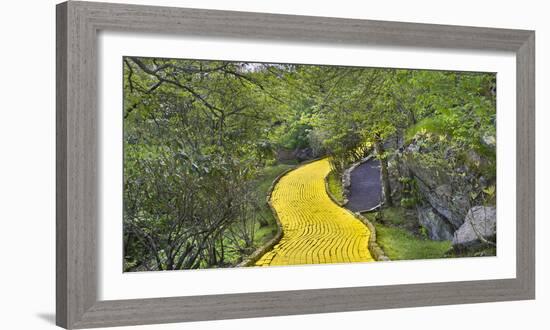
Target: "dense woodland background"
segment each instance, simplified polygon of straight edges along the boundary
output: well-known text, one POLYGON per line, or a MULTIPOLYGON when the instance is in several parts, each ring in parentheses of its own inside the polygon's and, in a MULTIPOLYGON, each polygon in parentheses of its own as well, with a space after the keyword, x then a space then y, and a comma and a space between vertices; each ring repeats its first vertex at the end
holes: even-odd
POLYGON ((265 201, 272 179, 301 161, 330 155, 336 183, 346 168, 369 154, 374 154, 380 160, 385 208, 371 217, 383 230, 388 230, 388 250, 404 241, 396 239, 405 232, 420 241, 443 243, 444 254, 400 255, 398 250, 391 259, 494 254, 494 235, 480 235, 482 249, 465 244, 450 244, 455 232, 479 210, 493 211, 496 199, 496 75, 488 73, 480 73, 235 62, 163 59, 124 57, 124 271, 188 269, 235 266, 276 233, 275 221, 265 201))

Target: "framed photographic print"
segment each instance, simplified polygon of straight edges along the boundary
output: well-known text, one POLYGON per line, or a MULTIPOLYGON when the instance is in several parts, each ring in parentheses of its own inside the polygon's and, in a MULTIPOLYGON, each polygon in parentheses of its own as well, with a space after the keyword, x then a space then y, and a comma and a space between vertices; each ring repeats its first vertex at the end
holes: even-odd
POLYGON ((66 328, 82 328, 465 303, 534 299, 535 286, 534 215, 534 31, 529 31, 251 13, 71 1, 57 5, 57 324, 66 328))

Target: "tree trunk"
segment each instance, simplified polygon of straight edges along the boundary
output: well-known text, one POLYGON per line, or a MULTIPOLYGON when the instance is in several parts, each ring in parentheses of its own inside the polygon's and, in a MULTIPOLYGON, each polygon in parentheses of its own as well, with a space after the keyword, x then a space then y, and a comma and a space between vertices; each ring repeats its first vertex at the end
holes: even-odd
POLYGON ((387 158, 384 153, 384 148, 381 140, 377 137, 375 140, 374 145, 375 151, 380 162, 381 168, 381 176, 382 186, 384 198, 384 203, 389 207, 393 206, 391 195, 391 189, 389 177, 388 166, 387 158))

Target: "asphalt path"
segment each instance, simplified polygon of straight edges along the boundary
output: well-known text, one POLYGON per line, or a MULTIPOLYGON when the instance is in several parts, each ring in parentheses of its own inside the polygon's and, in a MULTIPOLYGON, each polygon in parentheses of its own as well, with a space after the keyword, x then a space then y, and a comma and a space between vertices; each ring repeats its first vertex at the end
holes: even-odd
POLYGON ((380 162, 376 159, 371 159, 356 167, 351 173, 350 181, 351 181, 350 191, 348 197, 348 202, 346 205, 347 208, 355 212, 363 211, 371 209, 380 204, 382 189, 380 175, 380 162))

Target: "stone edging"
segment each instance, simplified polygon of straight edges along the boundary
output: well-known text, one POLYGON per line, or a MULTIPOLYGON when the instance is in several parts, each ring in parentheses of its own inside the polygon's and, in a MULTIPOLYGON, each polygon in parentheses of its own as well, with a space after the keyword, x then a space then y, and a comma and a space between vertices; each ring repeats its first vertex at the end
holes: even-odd
MULTIPOLYGON (((359 213, 355 213, 345 207, 345 203, 339 202, 330 191, 328 188, 328 184, 327 175, 324 179, 325 187, 327 194, 332 201, 338 205, 343 208, 364 224, 366 225, 370 232, 368 246, 369 251, 373 257, 377 261, 390 261, 391 259, 386 256, 382 248, 378 245, 376 235, 376 229, 372 223, 366 218, 359 213)), ((371 211, 381 207, 381 203, 375 207, 371 211)), ((356 168, 359 164, 355 166, 356 168)), ((367 159, 363 161, 367 161, 367 159)))
POLYGON ((240 263, 235 266, 238 267, 245 267, 254 265, 262 256, 276 245, 282 239, 283 235, 282 223, 281 223, 277 213, 272 204, 271 199, 271 195, 275 186, 280 180, 280 179, 286 175, 290 172, 302 166, 327 157, 326 156, 318 158, 305 161, 293 167, 286 170, 277 176, 273 181, 268 191, 266 198, 266 202, 269 206, 276 221, 277 227, 277 232, 274 237, 262 246, 255 251, 240 263))
POLYGON ((354 213, 352 212, 355 216, 357 218, 365 224, 369 229, 371 233, 369 239, 368 247, 371 254, 377 261, 392 261, 385 253, 382 248, 378 245, 377 241, 376 232, 375 226, 365 217, 358 213, 354 213))

